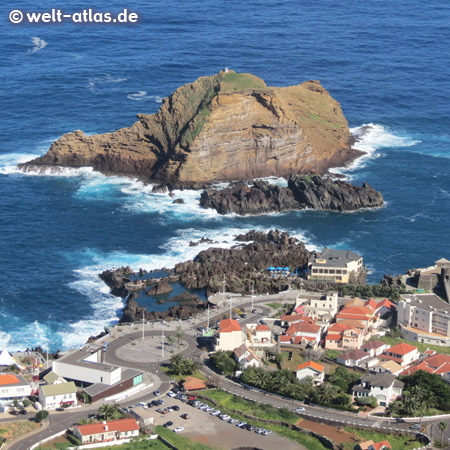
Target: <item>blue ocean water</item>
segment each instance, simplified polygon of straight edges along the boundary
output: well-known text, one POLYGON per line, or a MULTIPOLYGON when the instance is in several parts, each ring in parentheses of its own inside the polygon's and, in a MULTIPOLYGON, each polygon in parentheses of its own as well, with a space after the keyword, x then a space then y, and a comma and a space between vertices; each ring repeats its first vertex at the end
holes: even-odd
POLYGON ((438 0, 373 2, 319 0, 315 2, 251 0, 247 2, 210 0, 196 3, 177 0, 133 1, 133 8, 116 0, 90 5, 74 0, 66 0, 64 10, 74 12, 90 6, 99 10, 117 12, 126 7, 140 14, 138 25, 13 25, 8 22, 9 10, 42 11, 60 6, 48 1, 19 1, 0 5, 1 90, 0 95, 0 287, 0 341, 10 338, 9 348, 24 348, 47 342, 53 350, 77 346, 117 318, 123 302, 111 296, 96 274, 105 269, 126 264, 149 269, 171 266, 194 255, 204 247, 189 247, 188 242, 205 236, 231 246, 233 235, 252 228, 288 230, 314 247, 330 246, 352 249, 362 254, 371 271, 370 281, 378 281, 384 273, 400 273, 411 267, 429 265, 442 256, 450 258, 449 228, 450 220, 450 63, 450 5, 438 0), (137 113, 156 113, 161 99, 183 84, 225 68, 254 73, 271 85, 291 85, 318 78, 341 105, 355 134, 366 124, 373 124, 358 145, 369 154, 344 172, 357 184, 365 180, 383 192, 387 203, 384 209, 347 214, 307 211, 256 217, 222 217, 194 206, 199 193, 188 191, 176 194, 185 199, 186 205, 172 205, 172 200, 135 180, 103 176, 88 169, 64 171, 61 175, 32 176, 17 172, 15 165, 45 152, 54 139, 77 128, 95 134, 131 125, 137 113))

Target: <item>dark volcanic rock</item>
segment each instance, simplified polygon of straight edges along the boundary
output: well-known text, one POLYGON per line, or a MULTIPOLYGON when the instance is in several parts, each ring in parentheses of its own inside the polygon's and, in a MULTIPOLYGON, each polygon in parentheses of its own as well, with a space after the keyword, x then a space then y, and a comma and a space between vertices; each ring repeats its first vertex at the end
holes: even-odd
POLYGON ((203 237, 198 241, 190 241, 189 244, 190 247, 197 246, 200 244, 208 243, 210 244, 217 243, 216 241, 212 241, 214 240, 207 238, 203 237))
POLYGON ((165 311, 155 311, 149 312, 143 307, 139 306, 136 301, 137 295, 134 293, 128 297, 120 322, 134 322, 142 320, 143 314, 146 320, 154 320, 172 318, 188 318, 193 316, 202 311, 206 308, 206 303, 197 297, 193 298, 187 302, 180 305, 175 305, 165 311))
POLYGON ((155 295, 160 295, 167 294, 173 291, 173 289, 168 282, 167 279, 163 278, 163 279, 150 288, 146 293, 146 295, 150 296, 155 295))
POLYGON ((200 198, 200 205, 204 208, 212 208, 217 210, 220 214, 224 214, 232 212, 242 215, 247 214, 261 214, 273 212, 281 212, 300 208, 300 206, 289 189, 272 185, 259 179, 250 187, 244 182, 237 182, 222 190, 211 189, 203 191, 200 198))
POLYGON ((205 208, 212 208, 217 210, 220 214, 224 214, 233 212, 241 215, 246 214, 260 214, 310 208, 311 209, 349 211, 370 207, 380 207, 383 203, 383 198, 381 194, 366 183, 363 183, 362 187, 353 185, 340 180, 336 181, 316 175, 292 175, 289 179, 287 188, 276 186, 260 180, 254 182, 252 187, 243 182, 235 183, 223 190, 209 189, 201 193, 200 205, 205 208))
POLYGON ((382 194, 371 187, 368 183, 364 182, 361 187, 339 180, 335 180, 315 175, 292 175, 288 180, 288 188, 292 191, 295 198, 304 208, 327 210, 351 211, 363 208, 368 208, 379 207, 383 205, 383 198, 382 194))
POLYGON ((183 204, 185 203, 183 199, 178 198, 178 199, 173 200, 172 204, 173 203, 174 204, 183 204))
POLYGON ((303 268, 307 263, 310 253, 305 247, 303 243, 285 233, 281 233, 277 231, 272 231, 267 234, 260 232, 252 231, 245 235, 237 237, 239 241, 253 241, 246 244, 240 244, 230 249, 213 248, 201 252, 191 261, 187 261, 176 265, 174 270, 180 277, 180 281, 186 288, 199 289, 207 288, 207 294, 220 291, 223 286, 223 276, 226 275, 226 291, 249 293, 253 285, 256 292, 264 293, 268 292, 272 293, 280 291, 280 286, 277 281, 267 276, 266 269, 270 266, 278 266, 294 268, 303 268))
POLYGON ((130 281, 129 276, 134 274, 134 272, 129 266, 118 269, 114 270, 106 270, 102 272, 99 276, 110 288, 113 295, 124 298, 128 295, 128 291, 124 284, 130 281))

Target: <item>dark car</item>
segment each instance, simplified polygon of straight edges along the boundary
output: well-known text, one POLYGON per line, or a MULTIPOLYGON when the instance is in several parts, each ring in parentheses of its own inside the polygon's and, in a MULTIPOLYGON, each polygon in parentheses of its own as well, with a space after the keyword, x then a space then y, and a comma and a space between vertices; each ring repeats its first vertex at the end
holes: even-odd
POLYGON ((155 396, 159 396, 160 394, 160 390, 155 390, 154 393, 155 396))
POLYGON ((162 425, 167 428, 168 427, 169 427, 173 425, 173 422, 171 421, 169 421, 164 424, 162 425))
POLYGON ((27 414, 27 411, 25 409, 21 409, 19 412, 20 414, 25 415, 27 414))
POLYGON ((180 409, 180 407, 176 405, 175 405, 171 407, 173 411, 179 411, 180 409))
POLYGON ((161 413, 159 414, 165 415, 169 412, 160 408, 159 408, 155 410, 157 411, 155 412, 161 413))
POLYGON ((186 419, 190 419, 190 418, 189 414, 185 413, 186 414, 182 414, 181 417, 182 418, 188 420, 186 419))
POLYGON ((246 317, 247 319, 247 315, 245 314, 241 314, 240 317, 245 319, 246 317))

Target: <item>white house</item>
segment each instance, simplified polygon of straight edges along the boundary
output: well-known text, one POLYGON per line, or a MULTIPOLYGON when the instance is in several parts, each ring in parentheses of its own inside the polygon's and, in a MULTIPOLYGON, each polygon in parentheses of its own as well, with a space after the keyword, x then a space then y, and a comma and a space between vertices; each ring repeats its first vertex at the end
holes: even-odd
POLYGON ((299 365, 296 370, 296 375, 297 379, 301 380, 305 380, 310 377, 313 381, 313 383, 319 385, 323 383, 325 372, 323 366, 313 361, 309 361, 299 365))
POLYGON ((268 347, 274 345, 274 343, 272 340, 272 333, 270 329, 267 325, 261 324, 252 323, 246 325, 247 331, 247 341, 248 345, 258 347, 268 347))
POLYGON ((84 444, 106 442, 114 441, 124 439, 129 439, 139 435, 139 426, 135 419, 121 419, 107 422, 82 425, 77 425, 73 427, 73 434, 84 444))
POLYGON ((361 360, 362 360, 368 356, 368 354, 362 350, 360 349, 352 349, 340 355, 337 359, 337 363, 340 364, 351 367, 360 365, 361 360))
POLYGON ((5 401, 21 400, 31 395, 31 385, 26 381, 22 375, 16 374, 12 374, 9 373, 5 374, 0 374, 0 400, 5 401))
POLYGON ((390 348, 390 345, 383 342, 379 340, 374 340, 366 343, 361 346, 360 349, 367 353, 368 355, 373 356, 377 356, 381 354, 385 351, 390 348))
POLYGON ((380 406, 388 406, 393 401, 401 396, 404 383, 397 380, 395 376, 386 372, 384 373, 370 375, 363 377, 360 384, 353 386, 352 390, 355 397, 367 397, 372 396, 377 398, 380 406))
POLYGON ((61 407, 72 407, 77 405, 77 396, 76 398, 77 389, 74 382, 63 382, 40 386, 39 391, 39 401, 43 408, 49 410, 61 407))
POLYGON ((408 367, 414 362, 418 360, 420 356, 420 352, 419 352, 417 347, 411 345, 406 343, 400 343, 391 347, 383 352, 380 356, 382 359, 395 361, 403 367, 408 367))
POLYGON ((255 353, 249 348, 244 344, 236 348, 233 353, 233 357, 240 366, 240 370, 244 370, 250 367, 259 367, 259 359, 255 353))

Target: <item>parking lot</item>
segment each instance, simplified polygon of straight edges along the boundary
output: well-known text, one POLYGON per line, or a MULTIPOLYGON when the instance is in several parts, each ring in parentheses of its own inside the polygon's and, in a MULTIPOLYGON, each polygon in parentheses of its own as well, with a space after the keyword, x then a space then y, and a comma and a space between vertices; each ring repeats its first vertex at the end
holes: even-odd
POLYGON ((216 416, 211 416, 209 412, 202 411, 178 400, 167 396, 161 396, 164 403, 160 408, 175 406, 180 407, 179 411, 173 411, 164 415, 156 412, 157 407, 153 406, 150 410, 154 412, 154 425, 163 425, 169 421, 173 422, 173 426, 167 427, 172 430, 179 426, 185 429, 179 433, 195 442, 201 443, 219 449, 230 449, 240 447, 251 446, 266 450, 271 450, 275 448, 282 448, 286 450, 297 450, 305 448, 298 444, 285 438, 273 433, 266 436, 261 435, 254 432, 239 428, 235 425, 223 420, 216 416), (190 418, 184 420, 181 416, 184 414, 188 414, 190 418))

